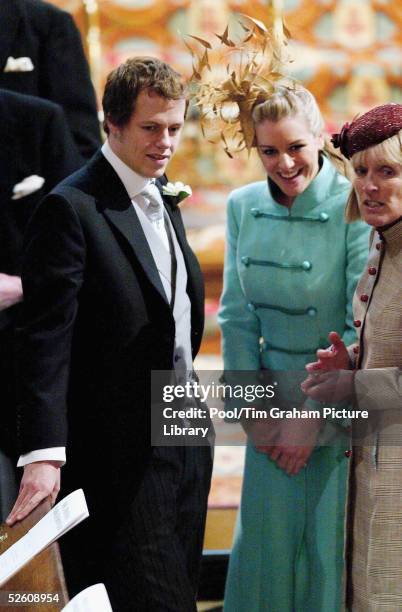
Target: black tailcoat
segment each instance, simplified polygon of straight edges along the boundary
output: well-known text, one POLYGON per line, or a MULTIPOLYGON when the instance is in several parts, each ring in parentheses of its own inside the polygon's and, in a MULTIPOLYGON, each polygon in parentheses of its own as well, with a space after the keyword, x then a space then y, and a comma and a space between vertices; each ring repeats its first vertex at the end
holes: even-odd
POLYGON ((78 169, 83 163, 72 137, 62 109, 59 105, 38 98, 0 89, 0 132, 2 136, 2 143, 0 149, 0 230, 1 234, 0 255, 0 272, 19 275, 23 233, 30 217, 41 199, 55 187, 59 182, 78 169), (45 179, 43 186, 38 190, 17 200, 12 199, 14 186, 33 174, 45 179))
MULTIPOLYGON (((38 98, 0 89, 0 132, 2 139, 0 150, 0 272, 11 275, 20 275, 23 235, 29 219, 40 201, 55 185, 82 165, 82 159, 73 140, 62 109, 59 105, 38 98), (17 200, 12 199, 14 186, 33 174, 45 179, 43 187, 17 200)), ((3 421, 0 430, 0 448, 10 453, 13 449, 13 427, 10 422, 6 428, 5 420, 12 422, 14 417, 13 345, 14 323, 18 305, 0 312, 0 379, 2 391, 3 421)))
MULTIPOLYGON (((123 184, 100 151, 85 167, 64 181, 41 203, 30 225, 26 238, 22 277, 25 298, 18 333, 18 352, 20 399, 19 406, 19 425, 21 452, 56 446, 67 446, 67 464, 62 469, 62 481, 65 493, 80 486, 84 489, 92 518, 113 534, 112 522, 134 502, 154 452, 150 444, 150 371, 173 369, 175 324, 172 312, 164 294, 159 275, 140 223, 123 184)), ((199 349, 203 325, 203 281, 198 263, 187 242, 179 209, 165 204, 183 253, 188 275, 188 292, 191 302, 191 338, 194 357, 199 349)), ((202 502, 192 515, 204 513, 209 478, 202 502)), ((158 513, 158 499, 151 499, 150 503, 158 513)), ((197 490, 198 482, 190 487, 197 490)))
POLYGON ((94 89, 91 82, 87 63, 84 53, 80 34, 70 14, 56 7, 50 3, 39 0, 0 0, 0 87, 22 93, 48 99, 62 106, 75 141, 81 154, 86 158, 90 157, 97 149, 100 143, 100 133, 94 89), (32 61, 34 67, 33 71, 4 72, 8 57, 18 58, 27 57, 32 61))

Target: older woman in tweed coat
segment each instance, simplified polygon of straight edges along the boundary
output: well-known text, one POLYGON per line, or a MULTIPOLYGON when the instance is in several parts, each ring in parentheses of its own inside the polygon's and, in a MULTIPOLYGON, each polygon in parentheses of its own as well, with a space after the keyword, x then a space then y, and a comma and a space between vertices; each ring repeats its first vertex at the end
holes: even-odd
POLYGON ((354 424, 354 446, 350 488, 347 554, 347 607, 354 612, 394 612, 402 610, 402 105, 388 104, 372 110, 345 127, 337 141, 344 155, 351 158, 355 173, 354 190, 349 201, 347 213, 350 221, 360 216, 373 227, 368 264, 357 287, 354 299, 354 315, 360 343, 347 349, 336 333, 330 333, 331 349, 317 352, 318 361, 306 367, 311 374, 301 387, 309 396, 320 401, 337 401, 353 396, 359 408, 368 412, 368 418, 354 424))

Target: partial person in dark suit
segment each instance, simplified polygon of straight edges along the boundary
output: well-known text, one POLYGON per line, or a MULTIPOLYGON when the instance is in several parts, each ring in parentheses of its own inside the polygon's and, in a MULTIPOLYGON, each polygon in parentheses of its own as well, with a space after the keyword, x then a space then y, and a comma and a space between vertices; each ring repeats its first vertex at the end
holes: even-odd
POLYGON ((60 476, 64 493, 83 487, 91 518, 61 539, 63 561, 70 595, 97 581, 105 582, 115 611, 194 611, 212 463, 210 446, 151 447, 151 370, 175 370, 178 380, 189 380, 203 331, 203 283, 199 265, 187 242, 179 208, 163 194, 165 168, 178 146, 186 109, 186 91, 180 76, 166 64, 153 58, 133 58, 109 74, 103 99, 107 140, 99 153, 81 170, 60 184, 41 204, 30 225, 26 241, 22 278, 25 299, 19 326, 18 361, 20 396, 19 407, 19 431, 24 473, 18 498, 8 523, 24 518, 46 495, 58 496, 60 476))
POLYGON ((0 87, 22 93, 48 99, 62 106, 78 149, 84 158, 90 158, 101 143, 100 131, 97 113, 95 94, 83 48, 80 34, 70 14, 43 0, 0 0, 0 87))
POLYGON ((13 355, 15 323, 18 308, 16 304, 22 300, 22 290, 20 276, 23 235, 29 219, 39 202, 55 185, 82 165, 82 159, 74 142, 61 107, 48 101, 0 89, 0 132, 2 136, 2 144, 0 148, 0 376, 2 415, 0 434, 0 520, 8 513, 15 498, 14 473, 9 461, 16 456, 15 423, 15 391, 13 355))

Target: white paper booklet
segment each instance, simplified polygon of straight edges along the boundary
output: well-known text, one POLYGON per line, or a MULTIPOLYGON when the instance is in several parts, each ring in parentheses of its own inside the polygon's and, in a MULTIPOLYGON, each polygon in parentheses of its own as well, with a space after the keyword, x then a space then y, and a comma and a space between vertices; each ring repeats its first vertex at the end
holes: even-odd
POLYGON ((78 594, 63 608, 61 612, 113 612, 105 586, 101 582, 85 589, 78 594))
POLYGON ((75 491, 63 499, 35 525, 19 540, 7 549, 0 557, 0 587, 6 582, 27 563, 36 555, 62 535, 86 518, 89 514, 83 490, 81 489, 75 491))

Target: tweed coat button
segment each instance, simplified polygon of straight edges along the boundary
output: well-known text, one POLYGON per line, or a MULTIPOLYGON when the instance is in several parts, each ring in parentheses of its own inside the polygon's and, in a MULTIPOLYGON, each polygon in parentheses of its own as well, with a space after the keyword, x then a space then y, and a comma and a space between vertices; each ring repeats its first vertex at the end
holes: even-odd
POLYGON ((359 348, 360 347, 356 346, 354 347, 353 348, 353 353, 357 355, 359 352, 359 348))
POLYGON ((354 322, 354 326, 357 328, 361 327, 361 321, 359 320, 355 320, 354 322))
POLYGON ((369 267, 368 270, 368 274, 371 275, 376 275, 377 271, 378 270, 374 267, 369 267))
POLYGON ((246 256, 242 256, 241 258, 241 262, 246 266, 248 266, 250 262, 250 257, 246 256))
POLYGON ((370 297, 366 294, 363 294, 360 296, 360 300, 363 302, 368 302, 369 298, 370 297))
POLYGON ((310 262, 306 260, 304 262, 303 260, 302 266, 303 270, 307 271, 311 270, 312 266, 311 262, 310 262))
POLYGON ((251 302, 249 303, 248 303, 247 307, 250 312, 254 312, 256 309, 255 305, 251 302))
POLYGON ((346 456, 344 457, 350 458, 352 454, 352 450, 346 450, 344 454, 346 456))
POLYGON ((320 223, 321 222, 327 222, 329 218, 329 215, 327 213, 323 212, 321 212, 319 216, 320 223))
POLYGON ((381 250, 382 246, 382 243, 380 242, 376 244, 376 248, 377 250, 381 250))
POLYGON ((309 307, 307 310, 307 315, 311 317, 315 317, 317 314, 317 309, 313 307, 309 307))
POLYGON ((260 212, 258 208, 252 208, 251 211, 250 210, 252 216, 257 217, 259 216, 260 212))

